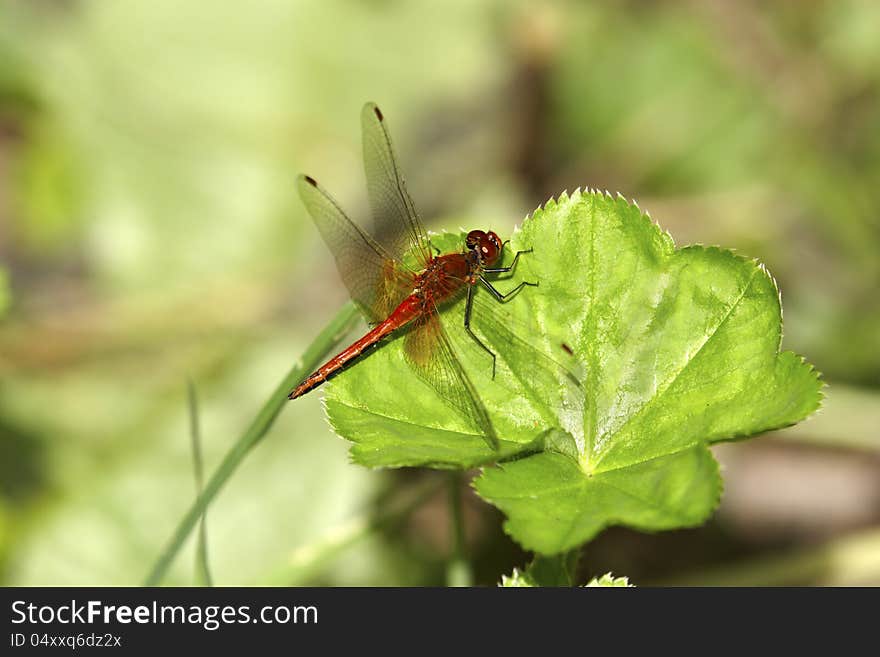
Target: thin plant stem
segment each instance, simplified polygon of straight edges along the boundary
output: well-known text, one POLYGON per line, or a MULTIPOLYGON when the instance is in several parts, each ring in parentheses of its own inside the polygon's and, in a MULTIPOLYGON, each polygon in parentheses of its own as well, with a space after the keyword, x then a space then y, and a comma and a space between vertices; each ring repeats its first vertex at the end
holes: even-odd
POLYGON ((309 346, 298 363, 293 367, 275 389, 247 429, 227 453, 216 470, 207 482, 201 493, 180 521, 175 531, 144 581, 144 586, 155 586, 160 584, 171 564, 207 507, 251 450, 262 440, 287 402, 289 391, 319 365, 321 361, 351 329, 360 316, 352 303, 348 303, 309 346))
POLYGON ((451 587, 458 587, 471 586, 473 581, 471 567, 466 557, 465 550, 465 535, 463 518, 461 489, 462 485, 462 473, 458 471, 453 471, 448 474, 448 484, 451 530, 451 555, 447 570, 447 585, 451 587))

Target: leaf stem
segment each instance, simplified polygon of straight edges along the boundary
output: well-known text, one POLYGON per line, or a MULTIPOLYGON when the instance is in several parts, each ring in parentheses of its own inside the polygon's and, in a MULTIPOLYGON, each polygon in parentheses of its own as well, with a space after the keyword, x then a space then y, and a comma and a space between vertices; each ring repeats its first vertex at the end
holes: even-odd
POLYGON ((451 587, 462 587, 471 586, 473 582, 471 567, 465 555, 465 535, 462 508, 462 471, 455 470, 448 473, 448 488, 450 511, 451 533, 451 555, 446 574, 447 585, 451 587))
POLYGON ((320 360, 348 333, 360 316, 353 304, 348 302, 306 350, 299 362, 293 367, 279 384, 265 403, 248 428, 227 453, 201 493, 179 523, 175 531, 144 581, 145 586, 159 585, 177 554, 204 511, 238 467, 246 456, 264 437, 287 402, 287 395, 290 389, 320 364, 320 360))
POLYGON ((572 587, 576 585, 578 563, 580 555, 580 547, 569 551, 554 555, 544 555, 536 553, 525 574, 531 581, 531 586, 552 587, 572 587))

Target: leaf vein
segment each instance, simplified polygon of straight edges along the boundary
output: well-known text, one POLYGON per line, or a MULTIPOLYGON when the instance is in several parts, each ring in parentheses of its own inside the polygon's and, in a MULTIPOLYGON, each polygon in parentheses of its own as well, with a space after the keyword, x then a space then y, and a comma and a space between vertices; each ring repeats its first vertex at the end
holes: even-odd
MULTIPOLYGON (((712 330, 704 339, 696 351, 688 357, 685 363, 670 377, 657 388, 654 393, 641 407, 630 415, 623 424, 613 433, 619 436, 627 426, 650 409, 675 383, 683 372, 693 363, 709 342, 711 341, 741 303, 752 284, 759 270, 755 269, 738 295, 712 330)), ((603 434, 602 440, 603 444, 611 437, 607 434, 603 434)))

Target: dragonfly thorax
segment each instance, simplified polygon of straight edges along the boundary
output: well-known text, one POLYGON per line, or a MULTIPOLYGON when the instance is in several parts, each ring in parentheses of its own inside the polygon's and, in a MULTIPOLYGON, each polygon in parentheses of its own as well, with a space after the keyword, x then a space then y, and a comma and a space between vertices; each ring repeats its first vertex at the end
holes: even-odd
POLYGON ((475 261, 472 254, 469 252, 465 254, 459 253, 445 254, 432 258, 425 269, 416 278, 415 294, 424 297, 430 297, 433 301, 438 302, 450 296, 471 278, 475 270, 479 268, 479 263, 475 261))

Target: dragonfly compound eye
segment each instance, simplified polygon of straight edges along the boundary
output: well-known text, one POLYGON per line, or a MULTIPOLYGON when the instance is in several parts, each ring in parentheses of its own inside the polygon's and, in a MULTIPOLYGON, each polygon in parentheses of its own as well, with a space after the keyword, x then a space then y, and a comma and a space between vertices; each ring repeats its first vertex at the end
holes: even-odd
POLYGON ((466 241, 466 245, 468 249, 473 250, 478 247, 485 237, 485 232, 478 230, 472 230, 467 234, 466 241))

